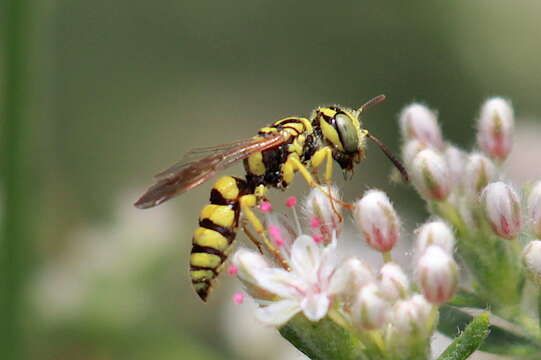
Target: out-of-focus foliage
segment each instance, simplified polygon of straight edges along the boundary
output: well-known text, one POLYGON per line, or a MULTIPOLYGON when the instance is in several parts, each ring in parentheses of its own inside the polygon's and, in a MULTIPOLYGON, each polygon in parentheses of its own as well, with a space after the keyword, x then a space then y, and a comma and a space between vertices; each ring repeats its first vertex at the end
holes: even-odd
MULTIPOLYGON (((442 125, 451 140, 460 145, 470 145, 475 139, 464 137, 474 122, 462 114, 476 114, 476 105, 489 95, 502 95, 513 100, 520 128, 520 116, 541 114, 538 85, 541 81, 538 19, 541 3, 480 0, 474 2, 408 1, 312 1, 278 2, 260 0, 225 2, 203 0, 109 1, 33 0, 28 42, 30 58, 29 89, 27 96, 28 148, 34 176, 29 193, 33 200, 30 265, 31 281, 26 285, 29 301, 25 322, 34 359, 180 359, 235 359, 240 357, 227 342, 220 319, 229 295, 225 276, 208 305, 199 303, 192 291, 186 269, 191 233, 200 206, 208 199, 209 184, 163 206, 163 210, 136 211, 130 208, 136 194, 151 182, 151 174, 176 161, 190 147, 214 145, 253 135, 259 127, 287 115, 307 115, 316 106, 333 102, 354 107, 383 92, 389 100, 367 112, 364 125, 395 151, 399 150, 396 116, 403 105, 414 100, 427 102, 442 112, 442 125), (161 211, 167 212, 167 221, 156 221, 161 211)), ((352 199, 369 186, 381 187, 391 194, 399 209, 421 209, 422 204, 410 188, 388 183, 389 164, 375 147, 370 145, 368 158, 344 189, 346 199, 352 199)), ((298 192, 306 188, 300 179, 291 191, 298 192)), ((235 174, 243 173, 239 167, 230 170, 235 174)))

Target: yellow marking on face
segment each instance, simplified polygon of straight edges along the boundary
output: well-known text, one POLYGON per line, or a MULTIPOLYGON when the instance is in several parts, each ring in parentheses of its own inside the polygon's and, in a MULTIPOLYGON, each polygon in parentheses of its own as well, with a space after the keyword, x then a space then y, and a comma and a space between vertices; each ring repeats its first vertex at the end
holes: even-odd
POLYGON ((339 135, 336 129, 322 118, 320 122, 321 129, 324 137, 328 140, 334 145, 341 151, 344 151, 343 145, 340 141, 339 135))
POLYGON ((191 272, 191 276, 192 280, 198 281, 203 280, 210 280, 214 278, 214 274, 213 271, 209 270, 192 270, 191 272))
POLYGON ((329 108, 323 107, 325 108, 320 108, 319 111, 326 116, 331 118, 335 116, 337 112, 334 110, 329 108))
POLYGON ((214 189, 221 193, 222 196, 227 200, 236 200, 239 194, 239 189, 236 180, 232 177, 228 176, 224 176, 217 181, 214 186, 214 189))
POLYGON ((192 253, 190 256, 190 265, 201 267, 204 267, 215 268, 220 265, 222 259, 218 256, 213 254, 203 253, 192 253))
POLYGON ((200 219, 208 219, 217 225, 228 228, 234 226, 235 216, 235 212, 230 206, 226 205, 222 205, 208 204, 202 210, 200 214, 200 219))
POLYGON ((193 239, 193 243, 205 247, 209 247, 217 250, 222 252, 226 250, 229 246, 228 239, 216 231, 202 227, 198 227, 194 232, 193 239))
POLYGON ((248 157, 248 164, 250 172, 251 173, 255 175, 260 176, 264 175, 266 171, 265 165, 263 161, 263 157, 261 152, 257 152, 248 157))

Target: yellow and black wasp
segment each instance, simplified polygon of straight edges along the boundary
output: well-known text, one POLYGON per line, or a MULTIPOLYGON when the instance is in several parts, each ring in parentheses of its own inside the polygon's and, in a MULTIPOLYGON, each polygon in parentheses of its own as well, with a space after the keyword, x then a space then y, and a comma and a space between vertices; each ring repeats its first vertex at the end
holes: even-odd
POLYGON ((296 172, 300 173, 311 187, 320 186, 313 175, 325 163, 325 183, 331 184, 334 160, 343 170, 345 175, 352 175, 354 166, 365 158, 366 138, 375 141, 407 180, 407 174, 400 162, 390 153, 380 141, 363 128, 359 116, 370 106, 381 102, 386 98, 381 94, 356 110, 349 109, 339 106, 320 107, 314 110, 310 118, 296 117, 287 117, 259 130, 258 134, 252 138, 214 147, 195 149, 189 152, 184 160, 156 175, 156 182, 135 203, 136 207, 144 209, 156 206, 207 181, 218 172, 243 159, 246 173, 244 178, 225 176, 218 179, 211 190, 210 203, 203 208, 199 217, 199 225, 194 232, 190 261, 191 279, 195 290, 203 302, 207 299, 212 283, 221 271, 230 252, 239 226, 241 213, 264 240, 270 252, 278 251, 267 239, 263 225, 252 210, 264 197, 268 187, 284 189, 294 180, 296 172))

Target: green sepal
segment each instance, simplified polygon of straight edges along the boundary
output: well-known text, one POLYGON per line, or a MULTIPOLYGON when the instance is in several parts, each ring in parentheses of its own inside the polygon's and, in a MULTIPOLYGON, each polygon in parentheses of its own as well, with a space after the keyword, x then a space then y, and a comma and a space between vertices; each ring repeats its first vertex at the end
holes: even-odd
POLYGON ((294 317, 286 324, 279 329, 280 334, 292 344, 300 351, 313 360, 352 360, 354 359, 369 360, 375 359, 367 356, 364 352, 365 348, 359 339, 352 333, 346 330, 327 318, 314 322, 308 320, 301 313, 294 317))
MULTIPOLYGON (((541 348, 525 335, 510 331, 497 326, 492 325, 490 333, 481 346, 479 350, 502 355, 517 355, 524 356, 534 354, 540 354, 541 348)), ((438 331, 451 338, 455 337, 475 318, 456 307, 445 305, 440 308, 440 317, 438 325, 438 331)))
POLYGON ((454 340, 440 356, 437 360, 462 360, 466 359, 478 349, 489 333, 489 313, 485 313, 475 318, 474 318, 461 334, 456 338, 454 340))
POLYGON ((489 304, 480 297, 474 293, 467 290, 461 289, 456 294, 451 300, 447 302, 447 306, 448 305, 459 307, 463 307, 478 308, 485 309, 489 307, 489 304))

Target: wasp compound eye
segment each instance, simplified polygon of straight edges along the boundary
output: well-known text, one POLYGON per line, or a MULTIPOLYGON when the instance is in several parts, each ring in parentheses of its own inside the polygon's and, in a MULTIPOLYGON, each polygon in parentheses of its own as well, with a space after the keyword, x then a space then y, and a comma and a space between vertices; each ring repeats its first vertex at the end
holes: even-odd
POLYGON ((339 137, 345 151, 346 152, 350 153, 358 151, 359 143, 358 131, 355 127, 350 119, 346 115, 342 114, 337 114, 335 118, 335 122, 339 137))

